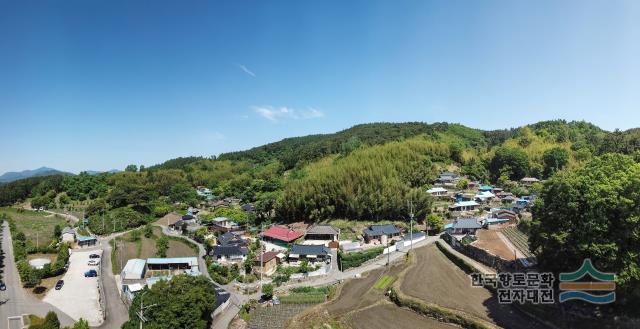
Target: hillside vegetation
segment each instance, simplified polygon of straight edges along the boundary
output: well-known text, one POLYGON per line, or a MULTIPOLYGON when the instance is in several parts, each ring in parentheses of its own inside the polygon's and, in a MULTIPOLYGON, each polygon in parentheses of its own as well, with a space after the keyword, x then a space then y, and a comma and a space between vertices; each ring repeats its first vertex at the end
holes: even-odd
POLYGON ((63 208, 70 203, 82 201, 88 204, 86 211, 92 228, 101 233, 108 233, 147 223, 175 209, 198 204, 202 199, 197 196, 194 187, 201 186, 211 189, 216 198, 235 197, 254 204, 256 208, 255 221, 271 220, 284 221, 337 218, 374 220, 401 219, 407 216, 407 201, 412 200, 421 219, 430 211, 431 201, 423 190, 432 184, 438 173, 453 164, 459 168, 461 173, 482 182, 496 182, 503 185, 526 176, 549 178, 560 170, 578 168, 592 157, 607 153, 637 154, 640 143, 639 130, 607 132, 589 123, 557 121, 542 122, 518 128, 484 131, 447 123, 377 123, 358 125, 338 133, 291 138, 244 151, 223 154, 216 158, 191 157, 175 159, 147 168, 130 165, 122 172, 91 175, 35 177, 0 185, 0 205, 4 206, 28 200, 36 207, 63 208))

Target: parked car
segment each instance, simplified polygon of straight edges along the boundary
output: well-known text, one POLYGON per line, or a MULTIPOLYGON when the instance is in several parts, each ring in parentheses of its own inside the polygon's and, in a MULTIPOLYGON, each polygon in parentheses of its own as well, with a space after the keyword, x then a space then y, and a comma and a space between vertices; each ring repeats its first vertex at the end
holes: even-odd
POLYGON ((0 281, 0 291, 5 291, 6 289, 6 284, 2 281, 0 281))
POLYGON ((97 271, 92 269, 84 273, 84 276, 87 277, 97 277, 97 271))
POLYGON ((63 287, 64 283, 64 280, 58 280, 55 286, 55 290, 59 290, 63 287))
POLYGON ((100 255, 96 254, 92 254, 88 257, 91 259, 100 258, 100 255))
POLYGON ((93 260, 89 260, 88 263, 89 266, 95 266, 99 265, 99 260, 91 259, 93 260))

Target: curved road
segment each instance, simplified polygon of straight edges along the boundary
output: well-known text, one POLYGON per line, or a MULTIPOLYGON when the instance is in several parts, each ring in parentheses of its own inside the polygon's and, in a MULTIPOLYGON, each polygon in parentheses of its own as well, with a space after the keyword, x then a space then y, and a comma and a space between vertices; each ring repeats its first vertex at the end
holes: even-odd
MULTIPOLYGON (((5 220, 2 236, 2 249, 5 253, 3 278, 7 286, 6 291, 0 291, 0 300, 7 302, 0 306, 0 328, 5 328, 5 323, 8 323, 8 317, 19 316, 23 314, 33 314, 44 317, 48 311, 54 311, 58 316, 58 318, 63 326, 69 326, 73 325, 75 321, 63 312, 48 303, 42 302, 25 291, 22 287, 15 262, 11 237, 8 224, 5 220)), ((6 327, 13 328, 8 325, 6 327)))

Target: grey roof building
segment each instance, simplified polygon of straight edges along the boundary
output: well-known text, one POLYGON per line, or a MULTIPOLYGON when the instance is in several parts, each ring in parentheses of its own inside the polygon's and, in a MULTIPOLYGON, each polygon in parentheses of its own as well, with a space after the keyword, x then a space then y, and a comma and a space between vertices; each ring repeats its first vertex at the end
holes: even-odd
POLYGON ((325 240, 336 241, 339 239, 339 235, 340 231, 337 229, 329 225, 316 224, 308 229, 305 235, 305 239, 310 240, 325 240))
POLYGON ((289 258, 313 258, 324 259, 330 254, 330 250, 323 245, 302 245, 296 244, 293 245, 289 254, 289 258))

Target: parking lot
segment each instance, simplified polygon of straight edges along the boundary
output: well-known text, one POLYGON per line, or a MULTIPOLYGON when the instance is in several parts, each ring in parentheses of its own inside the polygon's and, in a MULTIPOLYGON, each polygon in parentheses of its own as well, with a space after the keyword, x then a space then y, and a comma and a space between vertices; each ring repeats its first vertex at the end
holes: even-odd
MULTIPOLYGON (((90 255, 95 253, 102 256, 102 250, 97 250, 88 251, 72 251, 69 262, 69 268, 63 277, 64 285, 60 290, 51 289, 43 300, 55 306, 75 320, 82 318, 87 320, 91 326, 99 326, 103 321, 102 311, 100 307, 99 298, 99 277, 85 277, 84 273, 91 269, 95 269, 100 275, 99 266, 89 266, 90 255)), ((101 258, 97 259, 101 261, 101 258)))

